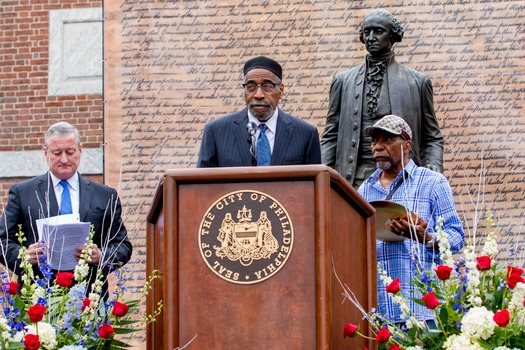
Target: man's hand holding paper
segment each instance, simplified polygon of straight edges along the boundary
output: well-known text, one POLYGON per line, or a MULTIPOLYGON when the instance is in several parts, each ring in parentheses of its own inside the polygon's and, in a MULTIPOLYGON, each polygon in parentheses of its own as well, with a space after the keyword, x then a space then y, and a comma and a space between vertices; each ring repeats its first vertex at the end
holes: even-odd
MULTIPOLYGON (((78 214, 71 214, 69 215, 63 215, 37 220, 37 227, 39 235, 39 242, 29 246, 34 248, 29 252, 30 256, 30 262, 33 264, 38 263, 38 259, 37 255, 41 253, 39 245, 43 244, 49 248, 48 262, 53 270, 64 271, 70 271, 74 270, 83 248, 87 242, 89 237, 91 224, 88 222, 79 222, 78 214)), ((100 261, 100 251, 95 244, 90 255, 90 259, 97 262, 100 261)))

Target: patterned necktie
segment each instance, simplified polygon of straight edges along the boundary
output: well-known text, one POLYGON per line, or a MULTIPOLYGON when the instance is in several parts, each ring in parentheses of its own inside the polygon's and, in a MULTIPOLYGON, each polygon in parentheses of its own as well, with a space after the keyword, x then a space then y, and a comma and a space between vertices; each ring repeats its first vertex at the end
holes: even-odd
POLYGON ((269 166, 271 161, 271 152, 270 145, 265 133, 267 126, 264 124, 259 124, 260 132, 259 136, 257 140, 257 145, 256 154, 257 166, 269 166))
POLYGON ((67 214, 72 214, 72 208, 70 192, 68 187, 68 183, 66 180, 62 180, 58 183, 63 187, 63 189, 61 197, 60 209, 59 211, 60 215, 67 214))

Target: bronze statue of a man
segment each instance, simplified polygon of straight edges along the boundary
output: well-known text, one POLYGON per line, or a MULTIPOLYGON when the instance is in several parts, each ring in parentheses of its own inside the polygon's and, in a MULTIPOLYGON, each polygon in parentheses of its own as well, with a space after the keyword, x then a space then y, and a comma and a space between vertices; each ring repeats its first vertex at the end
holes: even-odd
POLYGON ((326 126, 321 138, 322 162, 338 171, 352 185, 356 188, 373 173, 376 167, 371 151, 369 138, 362 135, 362 130, 372 125, 384 116, 391 114, 401 116, 409 125, 413 132, 413 148, 409 156, 419 165, 424 166, 436 171, 442 172, 443 140, 436 117, 433 104, 433 90, 431 80, 423 74, 396 62, 393 49, 394 44, 402 41, 404 31, 402 26, 392 14, 384 10, 375 10, 365 14, 360 30, 360 39, 368 52, 365 63, 335 75, 331 85, 326 126))

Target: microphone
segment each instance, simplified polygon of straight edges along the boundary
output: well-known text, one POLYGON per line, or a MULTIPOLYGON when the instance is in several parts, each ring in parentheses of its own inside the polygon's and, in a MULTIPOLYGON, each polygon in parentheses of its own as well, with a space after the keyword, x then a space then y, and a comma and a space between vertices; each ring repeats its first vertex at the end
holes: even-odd
POLYGON ((249 144, 253 144, 255 139, 257 127, 255 123, 253 122, 248 122, 246 126, 249 136, 247 141, 249 144))
POLYGON ((255 154, 256 136, 257 126, 253 121, 252 123, 251 121, 247 123, 246 128, 248 132, 249 136, 247 140, 247 141, 250 145, 250 152, 252 156, 252 165, 256 165, 256 152, 255 154))

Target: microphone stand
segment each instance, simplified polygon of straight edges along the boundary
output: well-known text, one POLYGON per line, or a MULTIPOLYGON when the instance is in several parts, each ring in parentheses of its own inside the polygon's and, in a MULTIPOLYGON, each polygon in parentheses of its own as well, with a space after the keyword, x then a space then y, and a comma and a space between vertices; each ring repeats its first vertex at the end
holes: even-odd
POLYGON ((250 135, 247 140, 250 145, 250 153, 252 156, 252 166, 256 166, 257 164, 255 147, 255 135, 250 135))
POLYGON ((250 122, 247 125, 247 130, 249 134, 247 141, 250 145, 250 153, 252 156, 252 166, 257 166, 256 151, 256 132, 257 128, 255 124, 256 123, 250 122))

